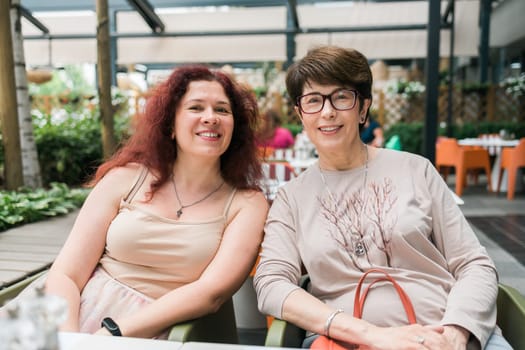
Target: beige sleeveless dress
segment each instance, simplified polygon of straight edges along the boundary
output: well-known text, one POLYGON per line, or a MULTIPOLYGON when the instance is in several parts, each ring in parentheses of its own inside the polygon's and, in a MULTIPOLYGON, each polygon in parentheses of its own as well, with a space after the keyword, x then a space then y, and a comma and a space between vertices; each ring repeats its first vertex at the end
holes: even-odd
MULTIPOLYGON (((129 192, 121 201, 119 212, 108 228, 105 250, 99 264, 82 291, 79 320, 80 332, 93 333, 101 328, 101 320, 105 317, 119 318, 131 314, 145 305, 174 289, 197 280, 214 257, 219 247, 226 224, 228 213, 236 190, 233 189, 225 204, 224 210, 221 216, 198 221, 172 220, 141 209, 133 204, 133 198, 143 183, 148 173, 147 169, 143 168, 129 192)), ((30 289, 45 282, 45 275, 24 291, 21 295, 27 295, 30 289)), ((162 338, 168 336, 166 332, 157 337, 162 338)))

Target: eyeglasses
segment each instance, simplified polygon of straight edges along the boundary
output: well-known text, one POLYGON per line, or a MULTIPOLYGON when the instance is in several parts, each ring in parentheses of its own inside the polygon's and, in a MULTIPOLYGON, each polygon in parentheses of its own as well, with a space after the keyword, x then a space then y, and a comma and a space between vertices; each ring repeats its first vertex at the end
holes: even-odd
POLYGON ((297 98, 296 103, 302 112, 306 114, 312 114, 320 112, 324 108, 325 100, 328 99, 334 109, 341 111, 354 109, 356 103, 358 94, 359 94, 357 90, 349 89, 339 89, 328 95, 324 95, 316 92, 303 95, 297 98))

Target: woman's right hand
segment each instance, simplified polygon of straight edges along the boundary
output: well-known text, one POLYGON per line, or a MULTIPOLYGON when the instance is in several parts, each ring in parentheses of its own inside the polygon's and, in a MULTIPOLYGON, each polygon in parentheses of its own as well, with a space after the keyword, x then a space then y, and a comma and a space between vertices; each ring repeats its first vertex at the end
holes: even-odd
POLYGON ((452 350, 451 345, 443 334, 444 330, 443 326, 432 326, 411 325, 399 327, 374 327, 369 329, 369 336, 365 335, 366 343, 360 346, 359 349, 368 350, 417 350, 421 349, 442 350, 452 350))

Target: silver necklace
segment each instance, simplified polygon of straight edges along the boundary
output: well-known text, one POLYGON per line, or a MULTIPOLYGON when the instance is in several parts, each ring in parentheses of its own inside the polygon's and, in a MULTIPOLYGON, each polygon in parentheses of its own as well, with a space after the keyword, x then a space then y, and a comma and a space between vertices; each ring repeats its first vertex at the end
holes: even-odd
MULTIPOLYGON (((360 237, 353 245, 353 251, 356 256, 363 256, 366 252, 366 247, 362 239, 360 237)), ((365 170, 363 187, 366 191, 368 169, 368 165, 369 155, 367 145, 363 143, 365 155, 365 170)), ((327 182, 322 170, 319 165, 320 174, 322 181, 329 195, 331 200, 336 207, 337 203, 333 194, 328 187, 327 182)), ((363 213, 365 205, 363 205, 361 209, 360 216, 361 222, 363 217, 363 213)), ((352 221, 348 215, 348 214, 345 210, 345 216, 350 223, 352 221)), ((352 235, 356 235, 355 233, 351 233, 352 235)))
POLYGON ((202 202, 218 191, 223 185, 224 181, 219 184, 220 185, 202 198, 189 204, 184 205, 181 200, 180 198, 177 190, 175 181, 173 175, 171 178, 177 199, 180 206, 180 207, 177 211, 177 219, 179 219, 183 213, 183 209, 193 206, 202 202))

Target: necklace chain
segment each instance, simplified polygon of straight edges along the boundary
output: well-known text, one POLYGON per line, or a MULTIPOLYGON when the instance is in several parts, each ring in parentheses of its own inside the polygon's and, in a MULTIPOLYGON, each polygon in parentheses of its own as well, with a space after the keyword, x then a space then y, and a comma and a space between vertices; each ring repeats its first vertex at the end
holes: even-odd
POLYGON ((202 198, 189 204, 183 205, 178 193, 175 181, 174 176, 171 177, 172 182, 175 192, 178 203, 179 203, 180 207, 177 211, 177 219, 180 218, 183 213, 183 209, 193 206, 202 202, 207 199, 215 193, 223 186, 224 182, 224 181, 221 182, 218 187, 217 187, 202 198))
MULTIPOLYGON (((366 254, 366 248, 361 238, 354 244, 353 248, 355 255, 360 256, 366 254)), ((363 189, 366 189, 367 182, 368 166, 369 156, 367 144, 363 144, 364 148, 365 158, 365 171, 364 176, 363 189)), ((338 205, 333 194, 329 188, 325 177, 321 168, 319 167, 321 178, 324 185, 328 193, 330 198, 334 205, 338 205)), ((364 202, 362 208, 361 206, 360 216, 361 222, 362 220, 365 204, 364 202)), ((345 215, 348 221, 352 223, 352 221, 345 210, 345 215)), ((350 234, 355 235, 354 232, 350 234)))

